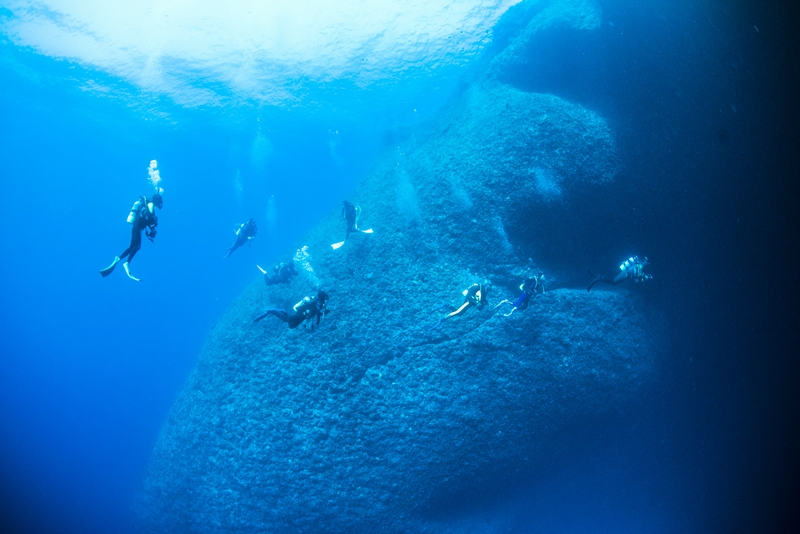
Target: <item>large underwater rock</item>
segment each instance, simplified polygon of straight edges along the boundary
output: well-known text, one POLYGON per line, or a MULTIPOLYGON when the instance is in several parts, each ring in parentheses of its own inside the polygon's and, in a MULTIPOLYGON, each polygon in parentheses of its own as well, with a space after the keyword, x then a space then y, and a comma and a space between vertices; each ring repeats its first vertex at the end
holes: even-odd
POLYGON ((442 531, 433 511, 482 485, 492 486, 537 463, 538 451, 563 429, 627 400, 652 371, 654 348, 652 326, 624 293, 552 290, 537 298, 530 308, 505 318, 493 304, 516 295, 521 276, 533 269, 505 237, 505 225, 520 203, 530 211, 554 194, 552 188, 589 187, 614 177, 613 141, 601 118, 560 99, 493 86, 468 92, 404 153, 391 154, 353 196, 363 207, 362 227, 375 227, 374 235, 355 235, 338 251, 328 246, 342 237, 344 223, 333 213, 306 237, 313 273, 304 270, 290 285, 266 287, 260 279, 248 288, 213 329, 196 368, 174 406, 158 440, 138 507, 145 530, 155 532, 381 532, 442 531), (330 293, 332 310, 316 331, 290 329, 272 317, 254 325, 253 317, 266 307, 290 307, 317 283, 330 293), (443 303, 460 305, 462 288, 486 278, 495 282, 489 305, 448 320, 434 330, 443 303), (533 160, 558 174, 553 186, 542 187, 533 160))
POLYGON ((522 277, 537 270, 509 234, 524 235, 521 220, 529 221, 551 202, 567 202, 573 193, 599 187, 613 179, 618 165, 611 132, 601 116, 555 96, 528 93, 489 81, 467 90, 435 119, 386 156, 351 198, 363 207, 361 228, 374 227, 374 235, 357 234, 335 252, 329 244, 344 237, 343 220, 333 212, 302 240, 310 255, 297 264, 302 274, 286 285, 267 287, 258 279, 235 301, 210 334, 197 365, 171 411, 155 447, 137 509, 144 532, 459 532, 458 523, 439 514, 481 489, 514 484, 519 473, 531 473, 547 458, 549 442, 630 399, 653 372, 659 328, 627 293, 548 288, 527 310, 504 316, 510 307, 493 308, 503 299, 516 297, 522 277), (253 318, 266 307, 289 308, 317 284, 330 293, 332 311, 314 332, 302 327, 292 331, 271 316, 254 325, 253 318), (443 304, 461 305, 463 288, 487 279, 495 283, 487 304, 436 325, 443 304))
POLYGON ((335 291, 336 308, 313 334, 301 328, 291 332, 281 323, 251 324, 253 314, 263 306, 262 288, 251 288, 216 327, 196 369, 170 415, 155 449, 140 510, 149 532, 409 532, 425 530, 432 505, 443 505, 480 485, 495 485, 537 461, 537 451, 563 427, 614 406, 633 393, 651 371, 652 349, 644 319, 622 293, 561 290, 544 293, 529 310, 504 317, 487 309, 473 310, 432 332, 431 298, 415 304, 419 280, 392 279, 394 273, 373 271, 354 276, 386 297, 384 302, 360 292, 335 291))

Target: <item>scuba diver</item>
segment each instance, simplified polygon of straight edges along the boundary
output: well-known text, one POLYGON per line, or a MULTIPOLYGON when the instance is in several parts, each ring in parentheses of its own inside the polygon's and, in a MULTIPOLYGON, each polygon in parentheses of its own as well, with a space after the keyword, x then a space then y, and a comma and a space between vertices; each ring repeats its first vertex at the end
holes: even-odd
POLYGON ((543 272, 530 278, 526 278, 519 287, 519 288, 523 293, 513 302, 507 299, 499 303, 495 308, 507 303, 513 306, 512 310, 503 316, 509 316, 518 309, 523 310, 527 308, 533 296, 538 292, 541 294, 545 293, 544 282, 545 278, 543 272))
MULTIPOLYGON (((455 316, 462 314, 468 307, 478 305, 483 306, 486 302, 488 293, 491 289, 491 283, 487 281, 483 283, 478 283, 474 284, 462 292, 465 298, 464 302, 460 307, 440 318, 436 325, 432 329, 438 328, 443 320, 455 316)), ((436 309, 438 310, 449 305, 443 305, 436 309)))
POLYGON ((257 265, 257 268, 263 273, 266 286, 275 285, 283 283, 289 283, 293 277, 297 275, 298 273, 293 263, 286 264, 282 262, 272 268, 274 274, 269 275, 267 271, 257 265))
POLYGON ((315 297, 305 297, 292 307, 293 314, 281 309, 273 308, 269 309, 254 319, 254 322, 258 322, 268 315, 272 315, 287 323, 290 329, 294 329, 306 320, 312 320, 316 316, 316 325, 312 321, 311 329, 313 332, 315 326, 318 326, 322 317, 328 313, 327 306, 328 294, 320 289, 315 297))
POLYGON ((240 224, 235 232, 237 237, 233 245, 228 249, 226 254, 223 259, 231 255, 234 251, 242 246, 246 243, 255 238, 257 231, 257 227, 254 219, 250 218, 247 222, 240 224))
POLYGON ((646 274, 643 271, 644 266, 648 264, 648 260, 646 257, 642 260, 635 256, 622 263, 620 267, 621 272, 612 280, 606 278, 601 275, 594 275, 589 269, 589 274, 596 278, 588 285, 587 292, 589 292, 595 284, 600 283, 615 285, 631 277, 636 282, 643 281, 652 278, 652 275, 646 274))
POLYGON ((131 274, 129 265, 140 248, 142 241, 141 233, 144 230, 148 239, 152 242, 156 236, 158 221, 154 208, 163 209, 163 198, 159 189, 149 201, 145 196, 141 196, 133 205, 127 219, 128 224, 132 224, 132 233, 130 245, 123 253, 115 257, 112 263, 107 267, 100 270, 101 276, 106 277, 112 273, 118 262, 127 257, 127 261, 122 264, 129 279, 139 282, 140 280, 131 274))
POLYGON ((335 250, 343 246, 351 233, 356 232, 361 232, 367 234, 373 233, 373 229, 361 230, 358 227, 358 223, 362 209, 346 200, 343 202, 342 215, 346 222, 347 228, 345 240, 331 245, 331 247, 335 250))

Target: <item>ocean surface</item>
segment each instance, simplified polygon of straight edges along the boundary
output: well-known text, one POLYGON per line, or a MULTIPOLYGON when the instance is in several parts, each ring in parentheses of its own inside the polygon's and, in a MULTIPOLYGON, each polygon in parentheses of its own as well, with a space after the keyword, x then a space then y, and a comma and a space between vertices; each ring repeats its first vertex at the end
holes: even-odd
MULTIPOLYGON (((153 2, 10 1, 0 6, 0 532, 136 533, 133 509, 156 438, 211 329, 243 287, 294 250, 302 236, 345 200, 379 158, 391 152, 473 80, 474 72, 495 53, 500 32, 515 29, 516 1, 496 0, 326 3, 231 2, 226 8, 153 2), (142 282, 128 280, 121 268, 104 280, 98 274, 130 241, 127 213, 138 196, 153 194, 147 169, 157 159, 164 196, 155 243, 145 240, 131 267, 142 282), (259 237, 224 260, 236 226, 252 216, 259 223, 259 237)), ((591 53, 579 52, 575 41, 556 42, 541 56, 541 77, 520 71, 517 82, 528 91, 553 94, 601 114, 615 135, 622 170, 612 185, 615 204, 577 206, 569 229, 541 223, 541 231, 564 238, 545 262, 561 287, 585 288, 588 268, 612 273, 620 261, 635 254, 649 257, 652 279, 632 289, 663 316, 669 332, 669 358, 658 363, 657 378, 645 393, 601 422, 586 426, 584 435, 527 484, 479 505, 502 511, 517 532, 800 532, 800 405, 798 395, 798 142, 798 9, 790 2, 630 2, 601 0, 602 26, 594 31, 591 53)))

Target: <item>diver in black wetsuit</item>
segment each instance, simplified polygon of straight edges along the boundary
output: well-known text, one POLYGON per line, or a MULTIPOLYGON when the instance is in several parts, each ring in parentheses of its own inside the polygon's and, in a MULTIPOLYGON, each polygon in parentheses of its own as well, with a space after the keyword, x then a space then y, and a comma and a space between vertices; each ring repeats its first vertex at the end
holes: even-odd
POLYGON ((298 273, 293 263, 286 264, 282 262, 281 263, 273 267, 273 274, 269 275, 267 271, 257 265, 257 268, 261 271, 264 276, 265 284, 269 286, 284 283, 289 283, 293 277, 297 275, 298 273))
POLYGON ((630 278, 637 282, 643 281, 652 278, 652 275, 646 274, 643 271, 644 266, 648 264, 648 259, 645 257, 642 261, 638 256, 634 256, 623 262, 620 266, 621 271, 613 280, 606 278, 601 275, 594 275, 590 270, 589 273, 591 276, 595 277, 588 287, 586 292, 590 291, 595 284, 600 283, 615 285, 625 280, 630 278))
POLYGON ((360 206, 355 205, 345 199, 341 212, 347 226, 345 240, 331 245, 331 247, 335 250, 343 246, 349 237, 351 233, 358 232, 369 234, 373 233, 372 229, 361 230, 358 226, 359 219, 361 214, 361 210, 360 206))
POLYGON ((505 300, 496 305, 495 309, 503 304, 510 304, 514 307, 508 314, 504 314, 505 316, 509 316, 518 309, 523 310, 527 308, 533 296, 538 292, 542 294, 544 293, 544 276, 542 272, 530 278, 526 278, 518 288, 523 292, 515 301, 505 300))
POLYGON ((347 224, 346 239, 348 238, 352 232, 358 231, 357 225, 361 210, 359 206, 354 205, 346 200, 343 202, 342 215, 347 224))
POLYGON ((487 281, 486 282, 474 284, 462 292, 465 298, 464 303, 459 307, 441 318, 433 328, 438 328, 442 321, 451 317, 462 314, 468 307, 477 305, 482 306, 486 304, 488 292, 491 290, 491 283, 487 281))
POLYGON ((132 233, 130 245, 123 253, 115 257, 111 265, 100 271, 101 276, 105 277, 111 274, 119 261, 127 257, 129 260, 122 264, 128 277, 137 282, 141 280, 132 275, 130 271, 129 265, 140 248, 142 240, 141 233, 145 229, 147 238, 152 242, 157 234, 156 228, 158 224, 158 219, 155 213, 155 208, 163 209, 163 199, 160 193, 156 192, 150 200, 143 196, 138 199, 134 204, 128 217, 128 222, 132 224, 132 233))
POLYGON ((238 229, 235 231, 237 237, 234 243, 227 251, 223 259, 231 255, 234 251, 242 246, 246 243, 255 238, 257 231, 257 227, 255 221, 251 218, 247 222, 240 224, 238 229))
POLYGON ((316 316, 316 324, 312 323, 311 329, 319 325, 322 317, 328 313, 327 306, 328 294, 320 289, 315 297, 305 297, 293 307, 293 314, 281 309, 273 308, 267 310, 254 319, 256 323, 268 315, 272 315, 287 323, 290 329, 294 329, 306 320, 312 321, 316 316))

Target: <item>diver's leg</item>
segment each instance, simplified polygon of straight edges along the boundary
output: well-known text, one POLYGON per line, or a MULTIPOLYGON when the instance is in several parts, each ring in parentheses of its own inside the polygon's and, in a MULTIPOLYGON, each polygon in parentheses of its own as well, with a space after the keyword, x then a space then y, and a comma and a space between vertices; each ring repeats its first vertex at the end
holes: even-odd
POLYGON ((141 246, 141 233, 142 229, 135 226, 132 230, 131 241, 129 247, 121 254, 119 256, 120 259, 124 259, 128 256, 128 262, 132 261, 133 257, 140 248, 141 246))
POLYGON ((132 243, 128 250, 129 250, 128 259, 126 263, 131 263, 137 253, 141 247, 141 233, 136 234, 136 239, 132 243))
POLYGON ((615 277, 612 283, 615 284, 619 283, 628 278, 628 273, 627 271, 623 271, 615 277))
POLYGON ((237 236, 237 238, 233 245, 229 248, 224 258, 226 258, 231 255, 234 251, 241 247, 247 240, 247 238, 240 235, 241 236, 237 236))
POLYGON ((131 274, 129 266, 141 246, 141 230, 135 227, 133 231, 130 246, 120 256, 120 260, 127 256, 127 260, 123 265, 128 277, 137 282, 140 280, 131 274))
POLYGON ((269 309, 264 312, 254 319, 254 322, 257 322, 264 318, 268 315, 272 315, 278 318, 284 322, 288 322, 289 318, 288 314, 285 310, 277 309, 272 308, 274 309, 269 309))
POLYGON ((287 322, 290 329, 293 329, 297 327, 302 324, 305 319, 304 315, 300 313, 297 313, 287 317, 287 322))

